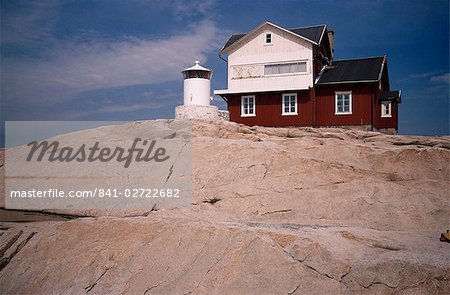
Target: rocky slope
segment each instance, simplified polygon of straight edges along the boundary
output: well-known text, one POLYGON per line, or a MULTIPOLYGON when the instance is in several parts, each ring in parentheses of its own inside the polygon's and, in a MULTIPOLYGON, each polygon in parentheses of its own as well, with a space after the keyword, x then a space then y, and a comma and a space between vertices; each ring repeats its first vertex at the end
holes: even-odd
MULTIPOLYGON (((193 121, 193 206, 191 210, 126 211, 120 212, 98 210, 62 212, 79 216, 95 216, 67 221, 46 221, 22 223, 4 222, 0 231, 0 288, 4 293, 181 294, 342 294, 351 293, 448 294, 450 290, 450 244, 439 242, 439 233, 449 228, 449 186, 450 137, 387 136, 379 133, 334 129, 248 127, 232 123, 193 121)), ((115 131, 132 129, 132 125, 115 127, 115 131)), ((9 220, 22 219, 24 214, 12 216, 8 211, 9 220)), ((146 128, 143 121, 139 128, 146 128)))

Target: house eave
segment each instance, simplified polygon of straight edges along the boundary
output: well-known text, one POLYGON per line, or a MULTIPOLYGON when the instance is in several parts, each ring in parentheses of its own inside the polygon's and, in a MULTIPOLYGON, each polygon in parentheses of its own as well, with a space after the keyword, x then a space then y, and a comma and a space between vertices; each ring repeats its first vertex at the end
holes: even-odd
POLYGON ((271 90, 247 90, 231 91, 227 89, 223 89, 215 90, 213 91, 214 95, 224 96, 225 95, 244 94, 264 93, 278 92, 297 91, 302 91, 307 90, 310 88, 308 87, 303 87, 299 88, 290 88, 271 90))
POLYGON ((322 42, 323 37, 325 32, 327 28, 327 27, 325 24, 322 32, 321 35, 321 36, 317 45, 321 44, 322 42))
POLYGON ((342 84, 346 84, 363 83, 374 83, 380 81, 378 80, 357 80, 355 81, 341 81, 331 82, 317 83, 314 85, 318 86, 325 85, 342 84))
POLYGON ((384 68, 386 61, 386 55, 384 55, 382 65, 381 63, 380 73, 379 71, 378 81, 380 81, 383 73, 384 68))

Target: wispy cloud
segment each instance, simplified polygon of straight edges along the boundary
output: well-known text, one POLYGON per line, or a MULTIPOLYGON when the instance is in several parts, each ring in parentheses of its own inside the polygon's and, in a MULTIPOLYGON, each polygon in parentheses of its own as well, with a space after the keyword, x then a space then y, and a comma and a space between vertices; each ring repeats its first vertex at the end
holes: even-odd
POLYGON ((439 83, 450 84, 450 73, 445 73, 445 74, 434 76, 430 78, 430 82, 435 83, 439 83))
POLYGON ((32 59, 5 58, 2 62, 2 95, 19 106, 21 101, 25 104, 46 103, 73 98, 77 93, 97 89, 118 87, 142 84, 154 84, 179 79, 181 69, 185 66, 189 66, 196 58, 205 63, 208 54, 215 50, 219 45, 217 24, 208 20, 204 20, 186 27, 181 34, 162 39, 140 39, 130 37, 120 40, 95 39, 80 43, 76 40, 62 41, 45 53, 46 58, 32 59))
POLYGON ((161 107, 158 103, 149 102, 147 103, 133 104, 129 105, 119 106, 111 106, 103 107, 96 112, 101 113, 109 113, 126 112, 137 111, 135 110, 155 109, 161 107))
POLYGON ((173 116, 174 107, 182 102, 182 96, 181 85, 173 87, 172 82, 167 82, 156 85, 140 85, 94 90, 81 93, 76 96, 74 100, 60 100, 53 103, 41 103, 30 106, 26 106, 21 109, 16 106, 6 105, 6 120, 100 120, 108 120, 112 118, 118 118, 127 120, 134 119, 166 117, 173 116))
POLYGON ((442 74, 442 71, 427 71, 429 72, 425 72, 412 74, 406 77, 399 80, 399 82, 408 82, 414 80, 427 79, 433 76, 439 75, 442 74))
POLYGON ((212 13, 212 8, 215 6, 216 2, 215 0, 194 0, 190 1, 180 0, 173 0, 166 2, 172 9, 174 16, 178 18, 190 17, 195 16, 199 16, 199 15, 207 17, 212 13))
POLYGON ((101 113, 118 113, 148 110, 153 110, 161 108, 167 105, 168 102, 174 102, 178 100, 181 101, 182 96, 181 92, 180 92, 167 89, 163 90, 155 91, 151 90, 145 91, 136 95, 132 95, 131 97, 124 97, 120 99, 109 99, 105 102, 97 109, 91 110, 88 112, 84 112, 83 116, 101 113))
POLYGON ((1 12, 1 39, 2 45, 21 45, 33 43, 51 42, 53 39, 53 29, 57 19, 58 2, 45 0, 46 1, 37 1, 31 2, 24 6, 24 9, 16 10, 8 9, 8 3, 2 3, 3 14, 1 12))

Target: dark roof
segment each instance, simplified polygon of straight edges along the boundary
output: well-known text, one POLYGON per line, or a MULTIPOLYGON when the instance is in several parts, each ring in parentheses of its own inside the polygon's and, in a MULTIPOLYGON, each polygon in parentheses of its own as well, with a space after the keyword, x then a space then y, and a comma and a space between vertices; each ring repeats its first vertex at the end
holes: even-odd
POLYGON ((378 81, 383 63, 385 57, 374 57, 370 58, 366 58, 342 60, 336 60, 332 62, 331 66, 325 69, 320 75, 317 85, 326 84, 332 84, 354 82, 359 82, 378 81))
MULTIPOLYGON (((322 35, 322 33, 325 27, 325 25, 315 25, 317 26, 303 27, 290 29, 286 29, 309 40, 316 43, 319 43, 322 35)), ((225 45, 222 49, 222 51, 246 35, 247 34, 237 34, 235 35, 231 35, 231 36, 228 40, 225 45)))
POLYGON ((386 91, 381 93, 379 97, 379 100, 383 101, 390 100, 395 100, 400 101, 401 97, 401 91, 397 90, 393 91, 386 91))
POLYGON ((231 45, 238 40, 244 36, 246 35, 244 34, 238 34, 236 35, 231 35, 231 36, 228 40, 224 47, 222 48, 224 49, 229 46, 231 45))
POLYGON ((300 35, 316 43, 319 43, 322 35, 322 33, 325 27, 325 25, 316 25, 318 26, 304 27, 292 29, 287 29, 290 31, 298 35, 300 35))

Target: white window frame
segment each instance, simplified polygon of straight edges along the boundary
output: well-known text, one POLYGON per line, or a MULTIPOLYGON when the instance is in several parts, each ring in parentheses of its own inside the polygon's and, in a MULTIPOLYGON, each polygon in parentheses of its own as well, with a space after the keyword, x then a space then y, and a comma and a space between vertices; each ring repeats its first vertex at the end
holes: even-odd
POLYGON ((389 101, 384 101, 382 102, 381 103, 381 117, 384 118, 392 117, 392 103, 389 101), (386 107, 388 104, 389 113, 386 113, 386 107))
POLYGON ((272 45, 273 43, 273 34, 270 32, 265 32, 264 35, 264 45, 272 45), (269 34, 270 36, 270 42, 267 42, 267 38, 269 34))
POLYGON ((264 76, 268 77, 277 76, 283 76, 302 75, 309 74, 308 60, 299 60, 297 61, 288 62, 280 63, 273 63, 265 64, 264 67, 264 76), (293 72, 269 74, 267 72, 267 67, 287 66, 293 65, 296 64, 305 64, 305 71, 293 72))
POLYGON ((352 114, 352 110, 353 110, 352 106, 352 102, 353 98, 352 95, 352 91, 336 91, 335 94, 335 115, 347 115, 352 114), (338 95, 349 95, 349 110, 348 112, 342 111, 344 112, 338 112, 338 95))
MULTIPOLYGON (((241 117, 252 117, 256 116, 256 102, 255 95, 244 95, 246 96, 241 96, 241 117), (245 114, 244 103, 245 99, 249 100, 247 99, 252 98, 253 102, 253 113, 251 113, 245 114)), ((248 105, 248 100, 247 103, 248 105)))
POLYGON ((285 116, 294 115, 298 115, 298 104, 297 93, 285 93, 283 94, 282 95, 282 106, 281 104, 282 111, 282 115, 285 116), (294 104, 295 109, 293 113, 290 109, 291 109, 290 99, 293 95, 295 98, 295 106, 294 104), (285 102, 286 98, 289 99, 289 110, 287 113, 285 110, 285 102))

